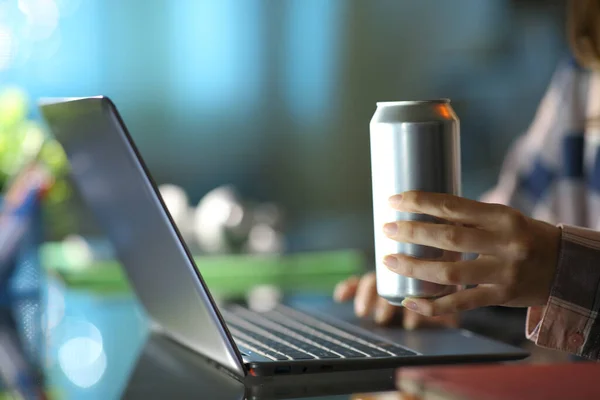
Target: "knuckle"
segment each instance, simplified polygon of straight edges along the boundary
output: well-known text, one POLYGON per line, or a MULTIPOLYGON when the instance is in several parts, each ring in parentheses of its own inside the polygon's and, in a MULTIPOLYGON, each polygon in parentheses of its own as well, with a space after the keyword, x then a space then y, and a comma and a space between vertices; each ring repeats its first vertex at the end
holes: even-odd
POLYGON ((409 205, 410 205, 410 207, 416 206, 420 204, 422 198, 422 194, 417 191, 408 191, 403 194, 403 203, 409 205))
POLYGON ((437 316, 442 314, 442 310, 440 308, 437 304, 433 303, 430 308, 427 309, 422 311, 423 315, 427 317, 432 317, 437 316))
POLYGON ((402 238, 409 239, 414 238, 417 234, 417 227, 415 223, 408 221, 403 221, 398 223, 398 236, 402 238))
POLYGON ((451 225, 441 225, 441 232, 442 240, 447 244, 451 245, 455 245, 459 244, 462 239, 461 233, 455 226, 451 225))
POLYGON ((455 301, 449 302, 444 302, 434 301, 431 306, 429 316, 440 316, 450 314, 460 310, 461 305, 455 301))
POLYGON ((459 302, 454 302, 448 306, 450 312, 455 313, 470 310, 477 307, 477 305, 475 301, 471 299, 466 299, 459 302))
POLYGON ((447 214, 448 215, 453 215, 456 213, 457 209, 457 203, 456 199, 452 198, 445 198, 441 201, 440 208, 443 213, 447 214))
POLYGON ((336 290, 339 291, 343 291, 344 293, 349 289, 350 285, 351 284, 347 281, 340 281, 336 286, 336 290))
POLYGON ((509 285, 499 288, 497 293, 498 299, 498 303, 501 304, 509 302, 513 297, 514 299, 515 290, 515 286, 511 285, 510 285, 509 285))
POLYGON ((369 275, 362 278, 358 284, 357 289, 357 293, 367 293, 375 288, 375 285, 376 281, 374 276, 369 275))
POLYGON ((406 260, 402 260, 400 263, 401 269, 400 267, 401 274, 409 277, 414 276, 415 272, 415 265, 413 262, 406 260))
POLYGON ((349 286, 357 284, 360 282, 360 278, 357 276, 352 276, 347 279, 340 282, 340 285, 349 286))
POLYGON ((364 282, 374 281, 376 280, 376 276, 375 272, 368 272, 359 278, 358 281, 357 285, 363 285, 366 283, 364 282))
POLYGON ((524 230, 527 224, 527 219, 523 214, 518 211, 509 208, 505 215, 505 221, 510 230, 514 232, 518 232, 524 230))
POLYGON ((359 283, 360 286, 369 286, 375 283, 376 279, 376 275, 374 273, 371 273, 364 275, 361 279, 359 283))
POLYGON ((517 265, 515 264, 510 264, 504 269, 502 279, 502 283, 506 284, 507 285, 513 285, 517 283, 519 278, 519 269, 517 265))
POLYGON ((509 254, 511 258, 517 261, 523 261, 527 260, 531 258, 534 251, 533 241, 528 237, 523 235, 515 240, 511 241, 508 246, 509 254))
POLYGON ((440 272, 440 277, 442 281, 451 284, 459 284, 460 282, 460 271, 457 269, 446 266, 446 267, 442 268, 440 272))

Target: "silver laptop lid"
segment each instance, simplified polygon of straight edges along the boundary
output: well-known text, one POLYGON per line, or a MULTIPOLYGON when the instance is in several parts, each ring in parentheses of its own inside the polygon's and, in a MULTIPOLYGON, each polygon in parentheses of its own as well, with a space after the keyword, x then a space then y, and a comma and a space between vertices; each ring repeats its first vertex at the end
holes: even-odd
POLYGON ((112 242, 139 299, 158 328, 174 339, 224 366, 240 377, 245 375, 241 357, 203 280, 199 273, 146 168, 113 103, 106 96, 93 98, 44 100, 40 106, 41 111, 54 135, 64 148, 71 164, 72 175, 81 194, 112 242))

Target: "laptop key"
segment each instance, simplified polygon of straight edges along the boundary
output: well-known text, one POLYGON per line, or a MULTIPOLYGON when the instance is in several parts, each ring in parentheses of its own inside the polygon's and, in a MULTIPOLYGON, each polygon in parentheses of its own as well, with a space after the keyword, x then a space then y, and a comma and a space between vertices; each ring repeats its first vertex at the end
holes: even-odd
MULTIPOLYGON (((311 355, 295 349, 284 343, 280 342, 270 339, 266 339, 258 335, 254 335, 256 340, 261 341, 260 350, 265 353, 277 359, 277 360, 281 359, 286 360, 287 358, 277 353, 282 353, 294 359, 315 359, 311 355)), ((308 351, 312 353, 309 349, 308 351)))
POLYGON ((311 351, 311 353, 318 357, 322 359, 326 359, 341 358, 340 356, 330 352, 322 350, 313 350, 315 351, 311 351))
POLYGON ((346 348, 342 346, 334 345, 327 347, 331 350, 345 357, 350 358, 360 358, 367 357, 365 354, 346 348))
POLYGON ((398 356, 408 356, 415 355, 415 353, 408 350, 400 346, 391 343, 383 342, 377 342, 375 343, 378 347, 391 352, 398 356))
POLYGON ((237 317, 241 319, 228 322, 232 328, 238 330, 251 339, 254 346, 260 343, 259 347, 261 352, 276 360, 282 359, 284 354, 292 359, 303 360, 313 359, 317 357, 321 359, 360 358, 371 357, 384 358, 398 356, 410 356, 415 354, 395 344, 371 337, 367 334, 363 334, 352 332, 345 333, 332 331, 310 321, 303 321, 302 327, 298 323, 298 319, 293 320, 282 319, 282 315, 276 311, 271 314, 263 314, 254 319, 248 317, 247 313, 237 317), (282 324, 283 329, 273 329, 273 322, 282 324), (265 321, 265 315, 270 317, 265 321))
POLYGON ((356 337, 360 340, 354 340, 330 333, 317 327, 312 328, 323 334, 326 334, 340 341, 357 350, 368 354, 373 357, 390 357, 394 355, 399 356, 413 356, 417 353, 413 352, 390 342, 386 342, 372 338, 366 335, 356 334, 352 331, 351 335, 356 337))
POLYGON ((289 358, 285 355, 274 352, 268 352, 267 354, 272 357, 276 359, 277 360, 289 360, 289 358))
POLYGON ((286 355, 290 356, 292 359, 297 360, 303 360, 314 359, 314 357, 309 354, 304 353, 299 351, 291 350, 293 351, 286 352, 286 355))
POLYGON ((263 353, 276 360, 288 360, 290 359, 286 356, 273 351, 266 350, 262 350, 263 353))
POLYGON ((266 348, 264 346, 258 345, 248 344, 241 340, 236 340, 236 342, 241 352, 249 355, 256 354, 264 357, 271 358, 278 361, 289 360, 289 358, 284 355, 266 348))

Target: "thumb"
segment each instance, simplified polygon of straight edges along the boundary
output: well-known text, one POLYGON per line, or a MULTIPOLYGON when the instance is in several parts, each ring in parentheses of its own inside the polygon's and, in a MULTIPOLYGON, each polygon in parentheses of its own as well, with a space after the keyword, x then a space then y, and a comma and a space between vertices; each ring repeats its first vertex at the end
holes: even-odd
POLYGON ((458 314, 448 314, 440 316, 432 317, 425 316, 423 315, 407 309, 403 309, 403 327, 407 330, 412 330, 420 328, 427 328, 440 327, 455 328, 459 326, 460 319, 458 314))

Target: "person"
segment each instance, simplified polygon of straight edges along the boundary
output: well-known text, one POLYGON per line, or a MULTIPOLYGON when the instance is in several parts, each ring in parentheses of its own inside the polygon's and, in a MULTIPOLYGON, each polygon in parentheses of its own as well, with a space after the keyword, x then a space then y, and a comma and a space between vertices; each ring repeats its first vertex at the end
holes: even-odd
MULTIPOLYGON (((382 227, 387 236, 398 241, 431 246, 452 251, 477 254, 476 259, 445 262, 419 259, 400 254, 386 255, 384 264, 398 274, 443 284, 469 285, 467 289, 436 299, 409 298, 404 301, 404 327, 413 328, 424 321, 455 325, 457 312, 487 306, 527 307, 526 336, 540 346, 566 351, 589 359, 600 360, 600 231, 600 154, 600 0, 571 0, 568 4, 568 37, 573 57, 559 65, 527 133, 517 140, 506 157, 497 186, 477 201, 442 194, 419 192, 400 193, 390 198, 390 206, 400 211, 428 214, 457 224, 434 224, 404 221, 391 221, 382 227)), ((363 317, 373 313, 378 323, 388 323, 399 310, 376 295, 374 274, 368 274, 361 278, 354 277, 338 284, 334 294, 335 300, 346 301, 354 298, 356 315, 363 317)))

